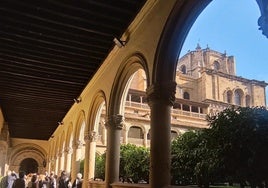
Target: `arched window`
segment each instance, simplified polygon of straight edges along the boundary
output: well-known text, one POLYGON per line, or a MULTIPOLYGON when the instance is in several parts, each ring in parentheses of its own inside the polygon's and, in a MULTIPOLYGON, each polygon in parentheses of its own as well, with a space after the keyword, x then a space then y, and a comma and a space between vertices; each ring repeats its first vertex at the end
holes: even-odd
POLYGON ((183 95, 183 99, 188 99, 189 101, 190 97, 190 94, 188 92, 184 92, 183 95))
POLYGON ((236 105, 240 105, 241 106, 242 105, 243 91, 240 89, 235 90, 235 94, 234 92, 235 98, 235 103, 236 105))
POLYGON ((141 128, 136 126, 132 126, 132 128, 131 126, 128 133, 128 137, 131 138, 143 139, 144 137, 143 136, 143 132, 141 128))
POLYGON ((220 63, 218 61, 214 61, 214 70, 218 71, 219 69, 220 71, 220 63))
POLYGON ((186 68, 185 64, 184 66, 183 64, 180 68, 180 71, 184 74, 186 74, 187 73, 186 68))
POLYGON ((232 103, 232 98, 233 94, 232 96, 232 90, 231 92, 230 90, 226 92, 226 102, 228 103, 232 103))
POLYGON ((250 102, 251 99, 249 95, 246 95, 246 107, 250 107, 251 103, 250 105, 250 102))

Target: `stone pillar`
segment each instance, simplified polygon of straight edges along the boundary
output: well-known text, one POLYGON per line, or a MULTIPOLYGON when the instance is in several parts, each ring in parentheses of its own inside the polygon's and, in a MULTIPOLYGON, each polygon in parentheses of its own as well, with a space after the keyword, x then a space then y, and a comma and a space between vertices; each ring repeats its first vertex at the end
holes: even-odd
POLYGON ((126 144, 128 143, 128 130, 126 126, 122 129, 123 135, 123 142, 121 143, 126 144))
MULTIPOLYGON (((101 141, 103 145, 106 145, 107 141, 106 140, 106 134, 107 136, 105 125, 105 120, 102 118, 100 122, 100 125, 99 125, 101 128, 101 141)), ((100 136, 100 133, 99 134, 100 136)))
POLYGON ((120 153, 120 135, 123 125, 123 116, 121 115, 113 115, 109 117, 107 123, 106 121, 107 135, 107 149, 106 154, 105 183, 105 188, 111 188, 111 183, 114 183, 119 181, 119 173, 120 153))
POLYGON ((89 178, 89 157, 90 153, 89 155, 90 149, 90 132, 88 131, 86 132, 85 133, 84 139, 85 143, 85 152, 84 167, 84 178, 83 182, 84 182, 82 185, 83 188, 87 188, 88 187, 88 183, 90 179, 89 178))
POLYGON ((147 147, 148 143, 147 145, 147 141, 148 137, 147 139, 148 130, 146 128, 144 132, 143 131, 144 136, 143 143, 144 147, 147 147))
POLYGON ((58 156, 59 160, 59 164, 58 169, 59 167, 60 172, 64 170, 65 170, 64 167, 64 159, 63 154, 65 154, 61 151, 60 151, 58 156))
POLYGON ((174 103, 175 99, 176 83, 171 81, 167 83, 157 83, 147 88, 148 102, 151 109, 151 118, 150 131, 151 135, 150 156, 150 188, 156 188, 154 187, 160 188, 169 187, 171 178, 170 176, 171 148, 170 150, 171 144, 170 134, 171 130, 171 107, 174 103))
POLYGON ((95 164, 96 148, 96 142, 98 138, 98 134, 94 131, 92 131, 90 135, 90 139, 89 156, 89 179, 93 179, 94 178, 95 170, 95 164))
POLYGON ((59 176, 60 174, 60 170, 59 172, 58 166, 59 162, 58 155, 56 155, 55 160, 55 174, 59 176))
POLYGON ((80 165, 81 155, 81 151, 82 145, 83 145, 81 141, 78 140, 74 143, 73 148, 73 155, 72 162, 71 173, 71 177, 74 179, 79 171, 80 165))
POLYGON ((103 140, 101 141, 103 141, 103 145, 106 146, 107 146, 107 130, 104 125, 103 130, 103 137, 102 135, 103 140))
POLYGON ((70 147, 66 147, 65 152, 65 169, 67 172, 71 172, 71 167, 72 157, 73 149, 70 147))

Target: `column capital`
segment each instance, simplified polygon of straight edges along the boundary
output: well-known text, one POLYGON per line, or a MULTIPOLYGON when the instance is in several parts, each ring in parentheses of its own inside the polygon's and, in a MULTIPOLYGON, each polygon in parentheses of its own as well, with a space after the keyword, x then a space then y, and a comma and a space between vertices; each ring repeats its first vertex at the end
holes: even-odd
POLYGON ((73 148, 77 149, 81 149, 82 145, 83 147, 83 142, 79 140, 78 140, 74 142, 73 147, 73 148))
POLYGON ((72 154, 73 150, 71 147, 67 147, 66 146, 65 151, 67 154, 72 154))
POLYGON ((176 82, 172 81, 168 81, 170 82, 164 82, 156 83, 147 88, 146 93, 147 93, 148 103, 150 107, 154 102, 159 101, 166 103, 168 105, 173 106, 173 105, 175 101, 176 85, 177 85, 176 82))
POLYGON ((111 127, 115 129, 121 130, 123 128, 124 122, 124 117, 122 115, 118 114, 116 115, 112 115, 107 118, 108 119, 105 124, 106 127, 111 127))
POLYGON ((87 141, 92 142, 96 142, 98 138, 98 133, 95 131, 89 131, 85 133, 85 138, 84 136, 85 143, 87 141))

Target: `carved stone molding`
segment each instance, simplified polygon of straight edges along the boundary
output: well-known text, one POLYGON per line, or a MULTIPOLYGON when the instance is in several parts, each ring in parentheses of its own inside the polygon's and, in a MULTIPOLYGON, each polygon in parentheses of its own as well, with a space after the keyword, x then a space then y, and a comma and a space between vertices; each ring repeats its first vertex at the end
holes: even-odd
POLYGON ((176 82, 172 81, 168 82, 157 83, 147 88, 146 92, 148 97, 147 96, 149 106, 150 106, 155 102, 163 102, 167 104, 168 105, 173 106, 173 105, 175 101, 176 85, 177 85, 176 82))
POLYGON ((107 122, 105 124, 106 127, 110 127, 120 130, 122 130, 122 128, 124 125, 124 117, 122 115, 118 114, 117 115, 113 115, 109 117, 107 122))

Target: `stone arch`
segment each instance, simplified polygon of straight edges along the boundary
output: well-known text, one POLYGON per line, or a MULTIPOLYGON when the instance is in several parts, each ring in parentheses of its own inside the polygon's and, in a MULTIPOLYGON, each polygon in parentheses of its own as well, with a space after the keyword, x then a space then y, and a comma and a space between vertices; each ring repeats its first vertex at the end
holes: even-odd
POLYGON ((198 16, 202 11, 212 0, 197 1, 193 0, 177 0, 174 5, 172 10, 169 15, 160 37, 155 54, 154 58, 152 75, 147 92, 151 109, 151 136, 152 134, 150 145, 150 181, 151 187, 167 187, 170 183, 171 176, 170 173, 170 116, 170 109, 175 100, 176 80, 175 82, 177 61, 186 36, 198 16), (161 129, 163 124, 166 124, 165 128, 161 129), (159 114, 164 114, 160 119, 159 114), (163 139, 159 140, 160 134, 163 139), (159 155, 160 149, 162 153, 159 155))
POLYGON ((85 133, 86 134, 90 133, 92 131, 98 131, 98 126, 97 124, 100 120, 100 109, 101 111, 102 107, 105 107, 105 112, 107 112, 106 97, 105 92, 101 90, 97 92, 92 99, 92 104, 90 104, 90 108, 88 112, 88 123, 86 124, 85 133))
POLYGON ((234 91, 234 101, 235 105, 243 106, 244 104, 244 91, 242 89, 238 88, 237 87, 234 91))
POLYGON ((162 33, 157 48, 155 56, 154 66, 152 78, 151 82, 152 84, 156 83, 160 83, 164 84, 174 82, 176 74, 177 60, 185 39, 191 27, 199 15, 203 10, 212 0, 208 0, 200 1, 191 0, 183 1, 177 0, 174 6, 172 11, 169 16, 162 33))
POLYGON ((224 100, 225 102, 231 104, 233 101, 233 92, 229 89, 231 88, 227 88, 223 94, 224 100))
POLYGON ((133 74, 139 69, 143 69, 145 72, 147 79, 147 88, 149 85, 149 75, 147 63, 144 56, 140 53, 136 53, 128 58, 122 63, 118 70, 112 87, 109 103, 108 114, 111 115, 124 114, 124 100, 125 102, 127 92, 126 91, 128 88, 130 79, 133 74))
POLYGON ((27 174, 34 173, 38 173, 38 165, 37 161, 33 158, 26 158, 22 160, 20 164, 19 171, 23 171, 27 174))
POLYGON ((74 127, 73 129, 73 124, 74 123, 70 122, 68 128, 66 137, 66 141, 65 150, 67 149, 67 150, 71 149, 73 144, 74 136, 75 133, 73 131, 74 127))
MULTIPOLYGON (((90 179, 94 177, 95 167, 96 146, 96 142, 98 137, 98 127, 101 119, 101 115, 103 108, 105 108, 105 112, 107 112, 106 106, 106 97, 104 91, 100 90, 95 93, 92 99, 92 103, 90 104, 90 108, 88 111, 87 123, 85 129, 85 137, 84 137, 86 144, 86 148, 84 164, 84 176, 86 180, 90 179)), ((105 141, 102 142, 105 143, 105 141)))
POLYGON ((9 156, 9 169, 18 172, 18 171, 23 160, 30 158, 34 159, 37 162, 38 166, 38 173, 44 173, 45 171, 44 161, 45 163, 46 161, 47 152, 41 147, 35 144, 31 143, 23 143, 25 144, 20 144, 16 146, 12 149, 12 151, 9 156))
POLYGON ((84 143, 85 130, 86 124, 86 118, 85 113, 82 109, 82 112, 81 110, 78 116, 78 118, 75 124, 74 140, 74 141, 78 141, 84 143))

